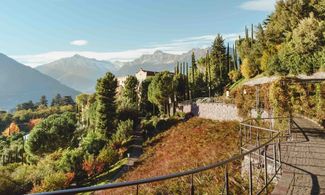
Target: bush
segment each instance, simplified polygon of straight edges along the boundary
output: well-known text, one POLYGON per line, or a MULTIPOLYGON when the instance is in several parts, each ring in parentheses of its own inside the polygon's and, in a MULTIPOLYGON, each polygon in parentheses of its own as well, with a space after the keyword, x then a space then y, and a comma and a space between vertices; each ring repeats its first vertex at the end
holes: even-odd
POLYGON ((32 169, 30 169, 30 167, 25 165, 21 165, 17 163, 13 163, 6 166, 1 166, 0 169, 0 195, 22 194, 24 194, 31 190, 32 186, 32 182, 31 181, 30 176, 32 173, 32 169))
POLYGON ((129 139, 130 135, 133 130, 133 121, 131 120, 127 120, 125 121, 120 121, 118 125, 116 133, 112 136, 112 142, 117 148, 123 144, 123 142, 127 141, 129 139))
POLYGON ((32 193, 40 192, 53 191, 62 189, 67 188, 70 184, 70 179, 67 174, 66 174, 62 172, 56 172, 49 175, 47 175, 41 183, 40 185, 33 186, 32 193))
POLYGON ((234 82, 235 82, 241 78, 241 74, 240 71, 236 70, 231 70, 228 74, 228 75, 231 81, 232 80, 234 82))
POLYGON ((243 61, 243 62, 241 66, 241 72, 243 76, 247 79, 251 78, 256 75, 258 70, 257 69, 256 65, 255 65, 247 58, 246 57, 243 61))
POLYGON ((106 145, 100 152, 97 158, 98 161, 104 163, 106 167, 108 167, 113 164, 117 162, 119 158, 119 156, 116 150, 110 145, 106 145))
POLYGON ((98 155, 100 150, 104 147, 107 142, 107 141, 104 134, 102 134, 96 131, 91 131, 87 133, 86 137, 85 137, 82 139, 80 144, 82 148, 90 154, 93 154, 98 155))

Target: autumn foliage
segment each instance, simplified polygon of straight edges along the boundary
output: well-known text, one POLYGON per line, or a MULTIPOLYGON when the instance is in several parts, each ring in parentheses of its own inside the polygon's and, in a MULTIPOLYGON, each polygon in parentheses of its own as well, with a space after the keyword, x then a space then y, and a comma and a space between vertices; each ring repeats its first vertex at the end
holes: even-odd
POLYGON ((20 131, 20 129, 17 124, 13 122, 14 123, 11 123, 9 127, 2 132, 2 134, 3 136, 8 137, 16 133, 19 133, 20 131))

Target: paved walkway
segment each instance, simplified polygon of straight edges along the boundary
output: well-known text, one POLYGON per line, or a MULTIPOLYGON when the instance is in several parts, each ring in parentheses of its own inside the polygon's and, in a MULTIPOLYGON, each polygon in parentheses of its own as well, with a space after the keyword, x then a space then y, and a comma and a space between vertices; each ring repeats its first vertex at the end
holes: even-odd
POLYGON ((297 125, 294 125, 292 133, 293 140, 289 143, 285 143, 281 145, 282 157, 283 173, 272 194, 289 194, 298 195, 321 194, 325 194, 325 130, 314 123, 308 120, 301 118, 295 118, 294 120, 297 125))

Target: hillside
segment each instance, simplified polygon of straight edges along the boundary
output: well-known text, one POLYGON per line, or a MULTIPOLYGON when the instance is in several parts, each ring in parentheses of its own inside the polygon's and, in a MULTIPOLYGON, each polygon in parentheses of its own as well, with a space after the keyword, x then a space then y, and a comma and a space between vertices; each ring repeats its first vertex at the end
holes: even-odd
POLYGON ((36 67, 36 69, 45 74, 52 77, 64 84, 74 89, 87 93, 94 92, 97 79, 104 75, 108 71, 115 73, 118 67, 112 63, 107 61, 101 61, 94 59, 87 58, 79 55, 74 55, 73 57, 65 58, 43 65, 36 67))
POLYGON ((150 54, 142 55, 141 57, 134 60, 130 62, 125 62, 121 68, 117 71, 116 75, 119 76, 133 75, 134 74, 141 68, 148 70, 155 71, 173 71, 174 67, 177 62, 177 61, 182 62, 187 62, 191 65, 191 58, 192 52, 194 52, 197 60, 198 59, 206 55, 207 49, 193 49, 181 55, 180 55, 165 53, 161 51, 156 51, 152 54, 150 54))
MULTIPOLYGON (((200 166, 206 165, 210 163, 226 159, 238 152, 238 123, 234 122, 220 122, 197 118, 193 118, 188 121, 177 125, 155 137, 146 143, 145 151, 140 160, 134 169, 126 173, 119 181, 128 181, 168 174, 186 170, 200 166)), ((160 192, 163 194, 181 194, 189 191, 189 177, 184 177, 181 179, 176 179, 169 181, 145 185, 140 185, 140 194, 156 194, 160 192)), ((206 174, 197 174, 195 178, 198 194, 204 194, 204 192, 211 194, 219 194, 223 180, 223 169, 214 169, 216 170, 204 172, 206 174)), ((126 189, 117 189, 113 191, 107 191, 101 192, 98 194, 131 194, 128 190, 132 190, 132 188, 126 189)), ((234 176, 241 173, 240 172, 230 173, 234 176)), ((232 190, 238 190, 233 183, 232 190)), ((235 169, 239 164, 234 164, 232 165, 235 169)))
POLYGON ((75 97, 79 92, 66 86, 62 84, 56 80, 48 76, 43 74, 36 70, 24 65, 19 63, 3 54, 0 54, 0 110, 3 109, 7 110, 14 108, 18 104, 29 100, 38 101, 42 95, 46 95, 49 100, 58 93, 62 95, 67 95, 75 97))

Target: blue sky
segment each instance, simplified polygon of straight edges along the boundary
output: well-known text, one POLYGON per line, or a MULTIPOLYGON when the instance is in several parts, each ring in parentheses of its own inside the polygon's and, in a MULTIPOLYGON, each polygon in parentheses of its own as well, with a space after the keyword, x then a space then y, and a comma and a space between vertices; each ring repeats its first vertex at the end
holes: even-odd
POLYGON ((245 25, 258 24, 274 9, 274 0, 186 0, 31 0, 2 0, 0 10, 0 52, 8 55, 27 65, 34 66, 50 62, 59 58, 71 56, 77 53, 89 57, 113 61, 117 60, 126 61, 131 60, 143 54, 152 53, 158 49, 171 53, 183 53, 194 47, 208 47, 217 33, 221 33, 230 43, 243 31, 245 25))

